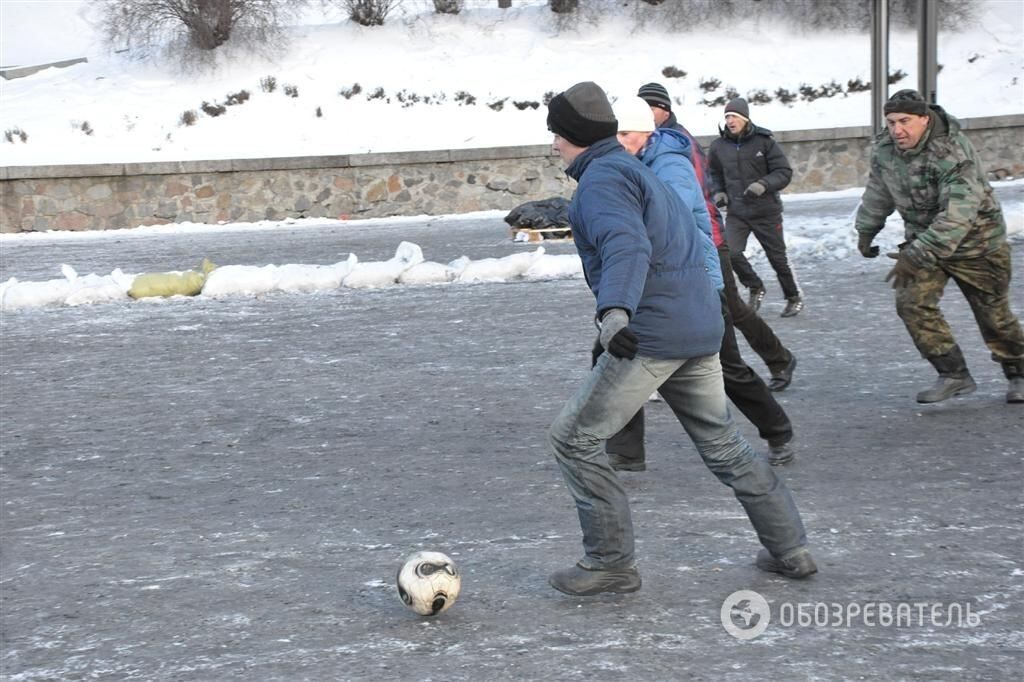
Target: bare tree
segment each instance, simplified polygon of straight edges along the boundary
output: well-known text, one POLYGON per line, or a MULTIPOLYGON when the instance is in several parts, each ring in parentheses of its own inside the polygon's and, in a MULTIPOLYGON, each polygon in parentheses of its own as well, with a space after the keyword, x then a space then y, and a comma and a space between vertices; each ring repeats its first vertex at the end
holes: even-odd
POLYGON ((552 12, 563 14, 572 13, 579 7, 579 0, 549 0, 549 5, 552 12))
POLYGON ((389 13, 400 4, 401 0, 340 0, 340 4, 345 8, 351 20, 363 26, 376 26, 383 25, 389 13))
POLYGON ((187 47, 200 51, 212 51, 233 39, 258 50, 263 46, 280 37, 283 22, 304 5, 308 0, 100 0, 101 30, 107 41, 113 47, 133 46, 147 50, 157 47, 166 47, 178 42, 184 42, 187 47))
POLYGON ((433 0, 433 5, 435 9, 435 13, 442 14, 459 14, 464 7, 464 0, 433 0))

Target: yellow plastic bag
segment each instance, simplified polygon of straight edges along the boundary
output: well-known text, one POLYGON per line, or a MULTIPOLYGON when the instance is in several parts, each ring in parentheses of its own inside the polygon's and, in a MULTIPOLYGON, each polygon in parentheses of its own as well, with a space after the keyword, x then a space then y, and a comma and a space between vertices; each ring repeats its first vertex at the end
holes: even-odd
POLYGON ((192 270, 155 273, 146 273, 136 276, 127 294, 134 299, 152 297, 168 297, 177 295, 192 296, 198 295, 202 290, 206 277, 216 266, 208 260, 204 258, 199 271, 192 270))

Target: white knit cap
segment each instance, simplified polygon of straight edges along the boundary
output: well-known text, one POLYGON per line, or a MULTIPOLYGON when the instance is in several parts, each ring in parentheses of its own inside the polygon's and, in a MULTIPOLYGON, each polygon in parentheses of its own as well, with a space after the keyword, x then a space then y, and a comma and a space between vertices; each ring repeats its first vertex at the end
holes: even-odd
POLYGON ((618 124, 618 132, 653 132, 655 128, 654 116, 650 107, 645 100, 635 96, 630 96, 617 101, 613 107, 618 124))

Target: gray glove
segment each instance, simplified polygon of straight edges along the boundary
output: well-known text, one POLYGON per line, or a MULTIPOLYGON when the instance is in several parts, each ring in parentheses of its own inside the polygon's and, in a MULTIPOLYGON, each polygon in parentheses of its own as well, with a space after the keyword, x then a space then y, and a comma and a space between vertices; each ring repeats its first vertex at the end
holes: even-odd
POLYGON ((873 238, 865 234, 860 234, 858 238, 858 249, 863 257, 868 258, 874 258, 878 256, 880 252, 880 248, 871 244, 873 238))
POLYGON ((765 185, 758 181, 755 181, 748 186, 745 191, 745 195, 750 195, 759 197, 765 193, 767 189, 765 185))
POLYGON ((918 271, 931 269, 937 262, 935 256, 918 242, 914 241, 902 246, 898 253, 888 253, 888 257, 896 259, 896 264, 885 278, 887 282, 891 281, 894 289, 908 287, 917 277, 918 271))
POLYGON ((638 337, 628 328, 629 318, 626 310, 619 308, 611 308, 603 316, 601 322, 601 329, 599 339, 601 345, 612 355, 619 358, 632 359, 636 356, 638 345, 638 337))
POLYGON ((719 208, 723 208, 727 206, 728 202, 728 195, 724 192, 716 192, 713 196, 713 200, 715 204, 719 208))

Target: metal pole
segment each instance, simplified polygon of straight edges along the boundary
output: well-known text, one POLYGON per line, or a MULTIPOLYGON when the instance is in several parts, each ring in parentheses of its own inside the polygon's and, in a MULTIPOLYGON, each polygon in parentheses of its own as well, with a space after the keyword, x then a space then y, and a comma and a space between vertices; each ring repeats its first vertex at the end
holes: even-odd
POLYGON ((918 90, 927 102, 937 104, 937 72, 938 0, 918 0, 919 4, 918 23, 918 63, 919 83, 918 90))
POLYGON ((871 111, 872 135, 876 134, 884 127, 883 106, 888 97, 888 61, 889 29, 888 0, 872 0, 871 7, 871 21, 872 25, 871 44, 872 53, 871 64, 871 111))

